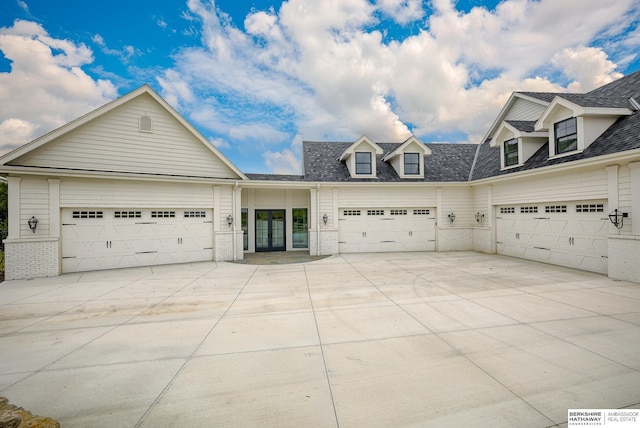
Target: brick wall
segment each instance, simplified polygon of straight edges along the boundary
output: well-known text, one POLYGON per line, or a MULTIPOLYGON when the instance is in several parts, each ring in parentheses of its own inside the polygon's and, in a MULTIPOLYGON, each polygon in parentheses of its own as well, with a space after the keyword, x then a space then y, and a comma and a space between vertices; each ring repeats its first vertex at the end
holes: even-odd
POLYGON ((438 228, 436 233, 438 234, 437 243, 437 251, 464 251, 473 249, 472 238, 472 228, 461 228, 447 227, 445 228, 438 228))
POLYGON ((473 250, 486 253, 493 253, 492 248, 492 238, 493 228, 477 228, 473 228, 473 232, 472 236, 473 242, 473 250))
POLYGON ((56 276, 60 274, 59 253, 59 239, 44 238, 42 239, 8 239, 4 241, 5 249, 5 280, 11 280, 56 276))
POLYGON ((640 283, 640 236, 632 236, 619 235, 615 236, 610 236, 608 240, 608 274, 610 278, 640 283))
POLYGON ((216 261, 229 261, 233 260, 233 234, 228 232, 222 233, 216 233, 214 237, 214 257, 216 261))

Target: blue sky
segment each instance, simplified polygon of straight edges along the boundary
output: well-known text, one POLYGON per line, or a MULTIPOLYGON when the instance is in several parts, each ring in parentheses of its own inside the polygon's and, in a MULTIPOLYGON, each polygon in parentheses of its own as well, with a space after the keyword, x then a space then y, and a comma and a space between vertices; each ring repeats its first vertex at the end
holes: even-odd
POLYGON ((640 69, 640 2, 636 0, 514 0, 497 1, 405 0, 255 0, 158 0, 151 2, 113 0, 89 4, 85 1, 7 0, 0 3, 0 155, 148 82, 157 91, 244 172, 299 173, 302 140, 354 141, 363 133, 378 141, 403 141, 412 133, 425 142, 479 142, 513 90, 584 92, 640 69))

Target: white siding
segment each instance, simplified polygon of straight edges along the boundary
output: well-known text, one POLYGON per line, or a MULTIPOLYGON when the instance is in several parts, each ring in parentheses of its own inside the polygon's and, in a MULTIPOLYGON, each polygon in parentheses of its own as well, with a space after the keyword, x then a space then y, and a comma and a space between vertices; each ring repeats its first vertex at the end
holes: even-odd
MULTIPOLYGON (((630 213, 631 209, 631 179, 630 168, 626 165, 619 168, 618 184, 619 194, 619 207, 609 207, 610 211, 612 211, 616 208, 624 212, 630 213)), ((632 235, 632 227, 631 216, 624 219, 624 227, 619 230, 618 234, 623 235, 632 235)))
POLYGON ((255 190, 254 203, 256 209, 284 209, 286 205, 286 189, 261 189, 255 190))
POLYGON ((536 120, 540 117, 545 109, 544 106, 533 102, 517 98, 512 106, 506 114, 503 120, 530 120, 528 121, 536 120))
POLYGON ((538 202, 565 200, 577 200, 606 199, 608 195, 607 174, 603 168, 598 170, 569 174, 558 174, 533 177, 529 177, 525 180, 516 180, 493 184, 492 198, 494 204, 499 204, 538 202))
POLYGON ((417 187, 383 187, 374 185, 369 187, 346 187, 340 189, 339 203, 340 208, 357 207, 421 207, 431 207, 436 205, 436 188, 423 186, 417 187))
POLYGON ((40 166, 103 171, 111 171, 225 178, 237 178, 236 174, 199 140, 148 94, 144 94, 138 97, 43 146, 41 149, 15 160, 12 164, 28 166, 40 166), (151 117, 153 125, 153 133, 139 132, 139 118, 145 115, 151 117))
POLYGON ((60 203, 62 207, 106 207, 129 208, 180 208, 184 207, 203 208, 213 208, 213 195, 212 186, 204 184, 162 183, 121 180, 84 180, 62 179, 60 186, 60 203))
POLYGON ((440 206, 442 223, 440 225, 456 227, 467 227, 474 226, 475 222, 473 214, 474 201, 472 195, 472 190, 468 187, 457 187, 453 188, 442 188, 442 206, 440 206), (451 213, 452 211, 456 217, 453 224, 450 223, 447 215, 451 213))
POLYGON ((50 232, 49 199, 49 184, 46 178, 22 178, 20 188, 21 193, 20 200, 20 236, 27 238, 49 236, 50 232), (27 221, 34 215, 39 221, 35 234, 29 228, 27 221))

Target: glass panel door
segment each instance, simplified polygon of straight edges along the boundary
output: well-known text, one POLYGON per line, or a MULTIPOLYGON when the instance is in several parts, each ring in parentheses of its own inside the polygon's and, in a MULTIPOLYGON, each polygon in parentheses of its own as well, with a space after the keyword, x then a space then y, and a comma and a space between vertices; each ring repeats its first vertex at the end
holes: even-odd
POLYGON ((256 251, 268 251, 269 247, 269 211, 256 211, 256 251))
POLYGON ((279 210, 277 211, 271 211, 271 250, 285 250, 285 212, 279 210))
POLYGON ((285 210, 256 210, 256 251, 283 251, 286 249, 285 230, 285 210))

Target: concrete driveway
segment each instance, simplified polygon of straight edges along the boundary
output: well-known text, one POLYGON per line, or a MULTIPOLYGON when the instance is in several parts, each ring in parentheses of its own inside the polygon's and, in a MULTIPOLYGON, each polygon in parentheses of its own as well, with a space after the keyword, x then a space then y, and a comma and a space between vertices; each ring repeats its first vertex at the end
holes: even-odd
POLYGON ((283 265, 253 265, 213 262, 73 274, 44 279, 0 283, 0 395, 36 414, 56 418, 65 427, 193 427, 230 426, 327 427, 452 426, 529 427, 566 426, 568 408, 640 408, 640 285, 610 280, 605 276, 511 258, 470 252, 339 255, 308 263, 283 265))

